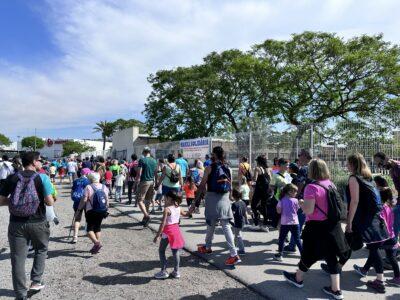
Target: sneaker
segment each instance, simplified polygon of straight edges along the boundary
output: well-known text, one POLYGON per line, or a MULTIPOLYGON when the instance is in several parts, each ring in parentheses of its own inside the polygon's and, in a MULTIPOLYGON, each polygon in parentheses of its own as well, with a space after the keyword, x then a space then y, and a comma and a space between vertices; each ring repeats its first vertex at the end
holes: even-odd
POLYGON ((38 291, 42 290, 45 286, 44 283, 40 282, 32 282, 31 286, 30 286, 29 290, 34 291, 38 291))
POLYGON ((194 213, 196 214, 200 214, 200 209, 197 207, 196 206, 194 213))
POLYGON ((338 299, 339 300, 344 299, 342 292, 339 290, 335 292, 330 288, 332 287, 325 287, 321 290, 328 295, 332 296, 334 299, 338 299))
POLYGON ((259 228, 260 231, 263 232, 269 232, 269 230, 268 226, 264 225, 260 225, 259 228))
POLYGON ((353 265, 353 267, 356 272, 357 273, 362 277, 366 277, 368 273, 368 272, 363 269, 364 268, 357 266, 359 265, 354 264, 356 265, 353 265))
POLYGON ((395 286, 400 287, 400 277, 394 277, 396 278, 386 280, 386 283, 390 285, 394 285, 395 286))
POLYGON ((56 216, 53 220, 54 224, 57 225, 59 224, 59 220, 56 216))
POLYGON ((74 236, 71 243, 74 244, 76 244, 78 239, 78 237, 76 236, 74 236))
POLYGON ((296 253, 296 249, 290 246, 291 245, 287 245, 283 248, 283 252, 286 253, 296 253))
POLYGON ((379 280, 376 279, 372 281, 368 281, 366 285, 371 288, 378 292, 379 293, 385 293, 385 287, 383 282, 379 280))
POLYGON ((296 279, 296 273, 290 273, 286 271, 283 272, 283 277, 284 277, 286 281, 299 288, 303 288, 304 286, 303 281, 299 282, 296 279))
POLYGON ((246 254, 245 250, 238 250, 238 255, 243 256, 247 255, 246 254))
POLYGON ((28 255, 34 254, 35 252, 34 248, 33 247, 29 247, 28 251, 28 255))
POLYGON ((201 254, 211 254, 212 252, 212 250, 210 249, 208 249, 204 246, 206 245, 201 245, 199 246, 198 247, 198 252, 201 254))
POLYGON ((276 253, 274 256, 274 260, 281 262, 282 262, 283 258, 282 260, 282 254, 280 253, 276 253))
POLYGON ((96 243, 92 248, 90 251, 91 254, 98 254, 100 250, 102 247, 101 243, 99 242, 100 243, 96 243))
POLYGON ((170 274, 171 276, 172 277, 176 279, 179 279, 181 276, 179 272, 174 271, 170 274))
POLYGON ((232 266, 236 264, 241 262, 241 260, 239 256, 237 255, 235 256, 230 256, 227 260, 226 258, 225 265, 230 266, 232 266))
POLYGON ((159 272, 154 275, 155 278, 158 279, 165 279, 169 278, 169 273, 165 270, 163 270, 159 272))
POLYGON ((148 217, 144 217, 142 220, 142 223, 143 227, 147 227, 150 221, 150 216, 146 216, 148 217))

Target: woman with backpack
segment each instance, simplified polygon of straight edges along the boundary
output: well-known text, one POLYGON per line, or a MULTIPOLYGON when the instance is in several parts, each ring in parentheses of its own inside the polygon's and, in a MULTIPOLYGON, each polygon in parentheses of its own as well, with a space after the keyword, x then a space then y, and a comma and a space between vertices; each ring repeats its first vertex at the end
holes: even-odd
POLYGON ((265 155, 261 155, 256 158, 257 166, 254 172, 253 182, 255 182, 254 191, 251 203, 251 207, 253 214, 253 218, 255 229, 267 232, 269 231, 267 224, 268 219, 267 214, 267 203, 271 198, 270 188, 269 186, 271 179, 271 172, 267 164, 267 159, 265 155), (260 215, 264 216, 263 217, 263 224, 259 224, 260 222, 260 215))
POLYGON ((348 259, 350 249, 346 241, 339 219, 329 219, 330 213, 328 210, 333 199, 331 199, 331 191, 338 191, 330 179, 330 173, 326 164, 322 159, 314 159, 309 163, 308 178, 314 182, 305 186, 304 195, 304 200, 299 201, 300 206, 306 215, 306 223, 302 234, 303 244, 303 249, 299 264, 299 268, 296 273, 283 272, 284 278, 290 283, 299 288, 304 287, 303 282, 304 274, 319 260, 324 259, 327 264, 327 268, 330 274, 331 286, 323 287, 323 292, 331 296, 335 299, 343 299, 343 295, 340 289, 340 275, 341 267, 348 259))
POLYGON ((200 196, 205 190, 207 185, 207 190, 205 198, 205 215, 207 226, 207 231, 205 241, 205 245, 198 246, 198 252, 202 254, 208 254, 212 253, 211 247, 215 229, 217 222, 220 221, 228 247, 231 255, 226 259, 225 264, 230 266, 241 262, 236 249, 234 241, 234 236, 231 228, 230 221, 233 220, 233 213, 231 207, 232 177, 232 173, 225 160, 225 154, 223 148, 219 146, 213 148, 212 155, 212 161, 211 165, 207 167, 197 193, 196 197, 189 210, 189 214, 192 214, 195 208, 195 203, 200 200, 200 196))
POLYGON ((101 225, 104 218, 108 216, 107 209, 108 211, 109 200, 108 196, 109 192, 106 186, 100 183, 100 174, 96 172, 88 174, 88 177, 91 183, 90 185, 86 186, 84 191, 84 195, 79 205, 77 212, 78 213, 84 209, 85 211, 85 216, 87 223, 87 230, 88 236, 93 243, 93 247, 90 251, 91 254, 97 254, 102 247, 100 240, 101 236, 101 225))
MULTIPOLYGON (((348 169, 351 174, 348 183, 347 194, 350 201, 346 230, 347 232, 360 237, 367 246, 369 253, 368 261, 375 269, 377 276, 375 280, 367 282, 367 286, 375 290, 380 293, 385 293, 383 270, 383 261, 379 249, 385 241, 389 239, 389 235, 386 227, 384 221, 381 216, 382 206, 378 191, 373 183, 371 171, 364 158, 359 152, 348 157, 347 162, 348 169)), ((362 276, 362 268, 355 265, 355 271, 362 276)))
POLYGON ((178 193, 180 192, 183 185, 183 181, 180 166, 175 162, 175 158, 173 154, 169 154, 167 157, 167 163, 163 166, 162 170, 162 174, 156 183, 155 190, 162 184, 162 195, 164 196, 170 191, 178 193))

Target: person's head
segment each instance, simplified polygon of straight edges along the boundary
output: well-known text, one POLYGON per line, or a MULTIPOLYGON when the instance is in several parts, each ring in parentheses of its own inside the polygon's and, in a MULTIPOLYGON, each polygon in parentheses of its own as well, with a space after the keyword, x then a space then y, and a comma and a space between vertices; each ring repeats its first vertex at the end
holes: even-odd
POLYGON ((99 163, 105 163, 105 160, 103 156, 99 156, 97 160, 98 160, 99 163))
POLYGON ((136 154, 135 153, 131 155, 131 159, 132 161, 136 161, 138 158, 136 154))
POLYGON ((373 179, 375 183, 377 188, 380 189, 384 188, 389 187, 389 185, 387 181, 383 176, 377 175, 376 177, 375 175, 373 179))
POLYGON ((100 174, 97 172, 93 172, 89 174, 87 175, 89 176, 87 176, 91 183, 99 183, 100 181, 100 174))
POLYGON ((299 163, 301 166, 305 166, 309 163, 312 158, 309 151, 305 149, 301 149, 299 154, 298 157, 299 163))
POLYGON ((257 166, 264 168, 268 168, 267 159, 266 155, 259 155, 256 159, 257 166))
POLYGON ((180 151, 178 154, 178 158, 182 158, 183 156, 183 155, 180 151))
POLYGON ((296 196, 298 189, 299 188, 295 185, 291 183, 287 184, 282 188, 280 196, 282 200, 285 196, 291 198, 297 197, 296 196))
POLYGON ((207 153, 205 156, 205 160, 209 160, 210 158, 210 157, 207 153))
POLYGON ((150 154, 151 152, 149 147, 146 147, 143 149, 143 153, 142 151, 143 156, 150 156, 150 154))
POLYGON ((279 172, 282 173, 286 172, 288 168, 288 162, 287 160, 283 158, 279 158, 278 160, 278 164, 277 165, 279 168, 279 172))
POLYGON ((3 155, 2 157, 2 161, 5 162, 5 161, 9 161, 9 159, 8 155, 3 155))
POLYGON ((247 178, 244 176, 242 176, 241 179, 241 185, 247 185, 247 178))
POLYGON ((223 164, 225 161, 225 153, 222 147, 221 146, 217 146, 213 148, 212 153, 212 157, 214 161, 221 161, 223 164))
POLYGON ((290 163, 289 166, 288 170, 290 174, 298 174, 299 170, 299 168, 297 164, 295 163, 290 163))
POLYGON ((203 170, 204 169, 203 162, 200 160, 198 160, 195 166, 196 166, 196 168, 203 170))
POLYGON ((372 174, 370 169, 367 164, 363 155, 359 153, 356 153, 349 156, 348 155, 347 162, 347 167, 348 169, 351 174, 360 176, 366 179, 370 179, 372 178, 372 174))
POLYGON ((168 154, 167 159, 168 163, 174 163, 175 162, 175 158, 173 154, 168 154))
POLYGON ((277 157, 276 156, 273 160, 273 164, 274 166, 278 166, 278 162, 279 158, 277 157))
POLYGON ((177 207, 178 206, 182 203, 182 198, 177 192, 170 190, 170 192, 169 190, 165 196, 165 206, 171 206, 173 205, 177 207))
POLYGON ((295 164, 299 165, 300 162, 298 158, 297 157, 294 161, 295 164))
POLYGON ((164 159, 163 158, 159 158, 158 161, 159 164, 164 164, 164 159))
POLYGON ((244 163, 248 162, 248 158, 244 156, 242 158, 241 156, 240 162, 244 163))
POLYGON ((119 163, 120 162, 116 159, 112 160, 112 162, 113 165, 118 165, 119 163))
POLYGON ((388 187, 383 187, 385 188, 380 189, 380 191, 379 191, 382 203, 386 203, 387 204, 391 207, 393 206, 393 194, 392 189, 388 187))
POLYGON ((186 179, 187 183, 190 185, 194 184, 194 182, 192 176, 188 176, 186 179))
POLYGON ((86 157, 85 160, 88 161, 91 159, 88 157, 86 157))
POLYGON ((233 188, 232 192, 232 196, 235 201, 237 201, 241 200, 242 196, 242 193, 238 190, 235 188, 233 188))
POLYGON ((39 152, 34 152, 30 151, 22 154, 21 158, 22 162, 22 166, 26 169, 36 170, 37 171, 41 169, 42 168, 42 164, 39 152))
POLYGON ((327 165, 324 160, 317 158, 311 160, 308 165, 309 166, 308 173, 308 177, 309 179, 318 181, 321 180, 325 180, 330 179, 330 173, 327 165))
POLYGON ((83 168, 81 171, 81 175, 84 176, 86 176, 90 174, 91 172, 92 171, 88 168, 83 168))
POLYGON ((387 162, 389 162, 389 158, 388 157, 385 153, 381 152, 377 152, 374 156, 374 161, 375 165, 379 168, 385 168, 390 169, 391 167, 391 165, 387 162))

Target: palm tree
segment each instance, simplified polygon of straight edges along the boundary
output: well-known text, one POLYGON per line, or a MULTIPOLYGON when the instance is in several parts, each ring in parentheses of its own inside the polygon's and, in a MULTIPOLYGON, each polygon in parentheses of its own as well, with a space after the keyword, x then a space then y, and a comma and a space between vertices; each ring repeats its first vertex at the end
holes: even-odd
POLYGON ((115 130, 115 126, 113 122, 103 121, 99 121, 101 122, 96 123, 96 127, 93 128, 93 131, 96 132, 100 132, 102 136, 103 142, 103 151, 105 150, 107 138, 111 137, 113 134, 115 130))

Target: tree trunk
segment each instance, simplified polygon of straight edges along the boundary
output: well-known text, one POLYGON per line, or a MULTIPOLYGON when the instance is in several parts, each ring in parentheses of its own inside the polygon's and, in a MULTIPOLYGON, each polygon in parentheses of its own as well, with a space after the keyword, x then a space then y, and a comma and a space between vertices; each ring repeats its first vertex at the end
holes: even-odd
POLYGON ((104 153, 106 145, 106 138, 107 137, 103 136, 103 153, 104 153))

